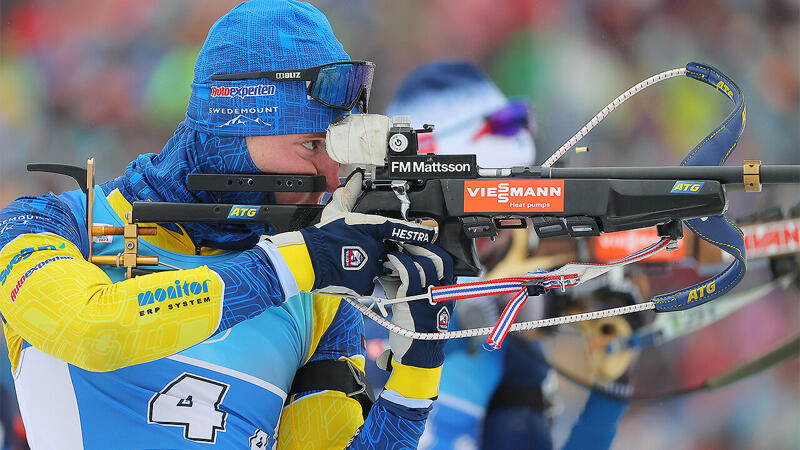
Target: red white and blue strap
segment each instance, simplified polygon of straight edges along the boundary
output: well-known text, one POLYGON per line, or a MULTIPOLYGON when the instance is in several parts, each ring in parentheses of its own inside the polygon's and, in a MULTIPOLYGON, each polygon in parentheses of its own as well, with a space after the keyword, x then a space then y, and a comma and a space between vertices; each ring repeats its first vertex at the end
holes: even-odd
POLYGON ((490 350, 499 349, 508 333, 518 314, 521 308, 529 297, 527 290, 522 288, 506 306, 497 323, 492 330, 486 342, 490 350))
POLYGON ((526 290, 526 286, 530 284, 539 284, 546 290, 575 286, 601 275, 611 270, 646 258, 666 248, 671 239, 665 237, 650 246, 617 261, 606 263, 588 263, 572 262, 552 271, 539 271, 530 273, 525 276, 478 281, 445 286, 431 286, 429 293, 411 297, 398 298, 389 300, 371 297, 364 297, 383 305, 422 299, 428 299, 433 303, 486 297, 509 294, 516 294, 521 290, 526 290))
MULTIPOLYGON (((663 238, 648 247, 617 261, 603 264, 573 262, 553 271, 539 271, 523 276, 481 281, 445 286, 435 286, 430 288, 428 293, 414 296, 387 299, 376 297, 358 297, 363 301, 371 302, 371 305, 377 305, 383 317, 372 311, 371 307, 360 302, 354 297, 345 295, 345 300, 355 306, 365 315, 396 334, 421 340, 448 339, 484 335, 488 335, 487 344, 492 349, 500 348, 508 332, 526 330, 530 329, 635 312, 654 308, 655 304, 650 302, 618 308, 528 322, 514 323, 515 318, 529 296, 527 286, 532 284, 540 286, 546 291, 552 289, 578 285, 619 267, 642 260, 666 248, 670 242, 670 238, 663 238), (387 315, 385 305, 421 300, 426 300, 434 303, 457 300, 472 299, 506 294, 514 294, 513 298, 506 307, 495 326, 475 329, 452 331, 441 333, 421 333, 401 328, 384 319, 387 315)), ((318 292, 323 294, 340 295, 336 293, 318 292)))
POLYGON ((488 280, 472 282, 446 286, 434 286, 430 288, 430 295, 431 301, 435 303, 455 300, 459 300, 485 297, 508 294, 514 294, 523 289, 523 283, 531 280, 531 277, 512 277, 492 280, 488 280))

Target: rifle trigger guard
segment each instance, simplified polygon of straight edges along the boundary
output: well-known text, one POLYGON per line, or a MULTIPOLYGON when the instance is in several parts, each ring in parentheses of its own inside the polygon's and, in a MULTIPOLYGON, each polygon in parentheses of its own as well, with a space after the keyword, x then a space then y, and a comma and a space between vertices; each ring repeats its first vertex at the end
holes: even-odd
POLYGON ((410 200, 408 197, 408 190, 409 186, 408 182, 401 180, 393 180, 391 183, 392 190, 395 194, 401 204, 401 210, 400 208, 401 215, 404 220, 409 220, 407 215, 410 208, 410 200))

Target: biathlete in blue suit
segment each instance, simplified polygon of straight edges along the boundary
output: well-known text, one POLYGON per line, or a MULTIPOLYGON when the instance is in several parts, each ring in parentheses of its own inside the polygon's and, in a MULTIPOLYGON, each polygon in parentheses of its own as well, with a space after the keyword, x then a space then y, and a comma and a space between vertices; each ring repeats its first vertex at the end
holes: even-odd
MULTIPOLYGON (((447 254, 431 244, 433 230, 420 224, 350 213, 363 181, 357 171, 334 193, 318 225, 261 239, 263 227, 248 224, 222 225, 198 223, 155 224, 157 235, 140 238, 139 253, 159 257, 163 271, 126 279, 124 268, 93 265, 87 255, 117 255, 124 251, 120 236, 87 237, 86 195, 82 190, 18 199, 0 211, 0 311, 20 407, 32 449, 249 448, 415 448, 438 390, 443 354, 438 342, 404 342, 395 354, 389 383, 371 408, 358 392, 364 371, 363 320, 359 312, 336 296, 310 294, 317 290, 368 294, 387 262, 410 283, 403 289, 413 295, 429 285, 452 283, 452 262, 447 254), (394 233, 411 237, 391 247, 385 243, 394 233), (412 253, 398 252, 398 247, 420 246, 412 253)), ((325 175, 329 192, 338 186, 338 165, 327 155, 324 132, 333 119, 354 110, 366 111, 374 64, 350 60, 323 14, 308 3, 284 0, 253 0, 239 4, 212 26, 197 59, 186 117, 159 154, 141 154, 120 177, 89 189, 94 198, 94 224, 123 226, 134 201, 217 203, 213 192, 188 190, 187 175, 201 173, 280 173, 325 175)), ((239 205, 318 203, 322 194, 281 192, 264 199, 261 193, 225 192, 220 202, 239 205)), ((411 305, 394 315, 422 332, 442 329, 436 314, 452 305, 411 305)))

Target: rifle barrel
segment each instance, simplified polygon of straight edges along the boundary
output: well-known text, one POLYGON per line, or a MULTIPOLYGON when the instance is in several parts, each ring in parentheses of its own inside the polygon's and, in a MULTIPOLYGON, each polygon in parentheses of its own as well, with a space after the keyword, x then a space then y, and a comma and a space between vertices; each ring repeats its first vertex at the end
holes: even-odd
POLYGON ((800 165, 763 165, 761 168, 761 177, 762 183, 772 184, 773 183, 800 183, 800 165))
MULTIPOLYGON (((586 179, 624 179, 699 180, 715 180, 723 184, 743 184, 743 166, 670 166, 668 167, 598 167, 576 168, 529 168, 512 172, 512 176, 518 176, 526 174, 533 175, 539 174, 543 178, 586 179)), ((785 183, 800 183, 800 165, 760 165, 760 182, 764 184, 785 183)))

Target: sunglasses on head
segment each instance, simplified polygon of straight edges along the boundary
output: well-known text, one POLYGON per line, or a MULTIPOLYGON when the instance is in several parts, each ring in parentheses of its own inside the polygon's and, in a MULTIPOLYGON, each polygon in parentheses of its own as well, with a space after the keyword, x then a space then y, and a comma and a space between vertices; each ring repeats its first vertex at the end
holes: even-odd
POLYGON ((474 141, 487 134, 510 137, 515 135, 524 129, 531 129, 531 122, 532 120, 529 106, 526 102, 518 100, 512 100, 504 107, 488 115, 483 117, 484 125, 472 139, 474 141))
POLYGON ((211 81, 237 81, 253 79, 267 79, 273 81, 304 81, 308 82, 307 94, 324 105, 334 109, 351 110, 358 105, 361 112, 367 112, 370 93, 375 68, 375 64, 369 61, 342 61, 304 69, 267 71, 227 74, 218 74, 211 77, 211 81))

